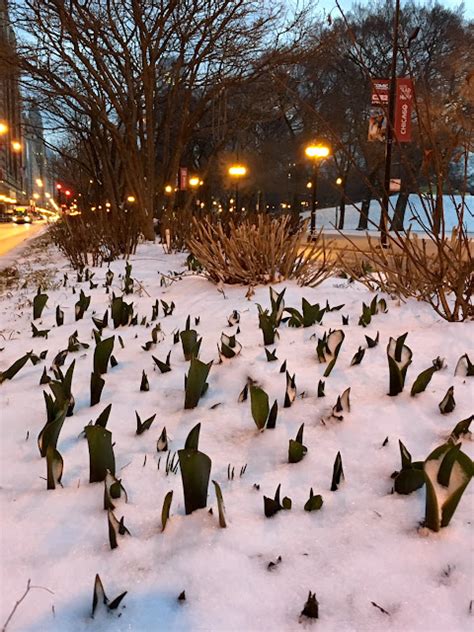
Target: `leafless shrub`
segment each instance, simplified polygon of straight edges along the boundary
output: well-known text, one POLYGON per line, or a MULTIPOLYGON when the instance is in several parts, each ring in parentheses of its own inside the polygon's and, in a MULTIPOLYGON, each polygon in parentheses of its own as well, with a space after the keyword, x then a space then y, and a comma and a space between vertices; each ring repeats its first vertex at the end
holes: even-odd
POLYGON ((88 265, 99 266, 105 261, 112 261, 122 254, 126 256, 135 252, 139 237, 139 232, 137 218, 133 213, 113 212, 108 213, 87 211, 75 216, 65 216, 51 226, 50 233, 52 240, 75 268, 80 268, 88 265))
POLYGON ((338 265, 346 274, 357 279, 371 290, 380 290, 403 299, 414 298, 427 303, 446 321, 462 321, 474 317, 473 297, 474 293, 474 263, 472 242, 464 231, 455 230, 450 237, 437 237, 432 233, 429 239, 420 239, 415 235, 409 233, 390 238, 389 248, 382 248, 378 242, 369 238, 366 249, 352 242, 354 249, 352 256, 338 255, 338 265))
POLYGON ((186 249, 186 241, 190 235, 192 226, 193 214, 192 209, 166 209, 163 213, 160 220, 159 229, 161 240, 167 252, 180 252, 186 249))
POLYGON ((275 218, 261 213, 254 219, 246 219, 237 224, 232 221, 226 226, 219 224, 213 225, 209 219, 198 220, 194 219, 192 225, 192 234, 187 241, 187 248, 201 264, 211 281, 234 284, 239 283, 251 285, 273 283, 284 279, 295 278, 302 284, 317 285, 330 275, 333 266, 330 262, 326 247, 320 234, 311 244, 307 244, 307 223, 302 224, 297 231, 291 231, 291 220, 289 216, 275 218))
POLYGON ((0 270, 0 295, 5 292, 15 288, 17 286, 20 276, 18 268, 14 266, 10 266, 0 270))

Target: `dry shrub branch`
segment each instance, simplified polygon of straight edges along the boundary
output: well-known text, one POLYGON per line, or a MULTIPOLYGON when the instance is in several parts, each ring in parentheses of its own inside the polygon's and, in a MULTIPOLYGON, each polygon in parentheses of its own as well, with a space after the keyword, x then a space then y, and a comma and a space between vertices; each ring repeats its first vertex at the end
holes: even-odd
POLYGON ((186 245, 186 241, 192 231, 193 209, 184 208, 182 209, 166 209, 162 214, 159 225, 160 237, 165 249, 168 253, 185 251, 186 245))
POLYGON ((73 267, 82 268, 88 265, 99 266, 104 262, 112 261, 122 255, 127 256, 135 252, 140 234, 138 220, 135 214, 131 212, 126 213, 113 209, 109 212, 101 212, 83 211, 81 215, 64 215, 59 221, 52 225, 49 232, 53 241, 60 250, 68 259, 73 267))
POLYGON ((291 278, 297 279, 300 284, 316 286, 331 274, 333 266, 329 259, 328 250, 320 233, 312 243, 307 244, 307 223, 301 224, 296 231, 292 230, 290 216, 275 218, 260 213, 256 218, 246 219, 237 224, 232 221, 225 227, 221 224, 214 225, 208 219, 198 220, 194 219, 192 235, 187 241, 187 247, 203 267, 209 278, 215 282, 252 285, 272 283, 291 278))
POLYGON ((380 248, 379 242, 369 238, 366 250, 351 242, 355 249, 352 258, 343 254, 338 256, 338 266, 351 277, 356 278, 371 290, 380 290, 403 299, 413 298, 427 303, 446 321, 462 321, 474 317, 473 297, 474 293, 474 264, 472 240, 463 231, 455 230, 450 237, 435 237, 431 233, 430 238, 420 239, 415 235, 409 233, 390 238, 389 248, 380 248))

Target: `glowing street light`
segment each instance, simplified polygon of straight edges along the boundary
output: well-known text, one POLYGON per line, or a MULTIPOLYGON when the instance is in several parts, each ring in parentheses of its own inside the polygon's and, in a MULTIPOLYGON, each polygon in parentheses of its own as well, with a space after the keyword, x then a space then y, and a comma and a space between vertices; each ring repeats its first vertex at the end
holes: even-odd
POLYGON ((127 202, 132 203, 133 203, 137 200, 136 199, 133 195, 129 195, 127 198, 127 202))
POLYGON ((166 185, 164 189, 165 193, 169 195, 170 194, 173 192, 173 188, 170 184, 166 185))
POLYGON ((14 152, 17 153, 21 152, 22 148, 22 144, 18 141, 12 141, 11 145, 14 152))
POLYGON ((239 164, 235 164, 235 165, 230 166, 228 170, 228 174, 232 177, 237 177, 237 178, 245 176, 247 173, 247 168, 243 165, 239 164))
POLYGON ((239 164, 234 164, 229 167, 228 171, 228 175, 235 179, 235 197, 236 203, 235 205, 238 213, 239 210, 239 180, 247 175, 247 169, 245 165, 239 164))
POLYGON ((319 158, 319 159, 328 157, 330 153, 329 147, 322 144, 318 144, 314 145, 308 145, 305 149, 306 156, 312 159, 319 158))
POLYGON ((316 212, 317 200, 316 196, 317 192, 317 184, 319 168, 321 161, 330 155, 330 149, 328 146, 321 143, 311 144, 305 147, 305 155, 313 161, 313 171, 311 183, 311 187, 307 186, 307 188, 311 188, 311 195, 312 200, 311 209, 311 221, 310 225, 311 235, 314 234, 316 226, 316 212))
POLYGON ((193 188, 195 188, 199 186, 202 182, 198 177, 194 176, 189 179, 189 185, 193 188))
POLYGON ((8 133, 9 128, 6 122, 0 122, 0 135, 4 135, 8 133))
POLYGON ((341 177, 339 177, 336 179, 336 183, 339 187, 341 185, 343 181, 341 177))

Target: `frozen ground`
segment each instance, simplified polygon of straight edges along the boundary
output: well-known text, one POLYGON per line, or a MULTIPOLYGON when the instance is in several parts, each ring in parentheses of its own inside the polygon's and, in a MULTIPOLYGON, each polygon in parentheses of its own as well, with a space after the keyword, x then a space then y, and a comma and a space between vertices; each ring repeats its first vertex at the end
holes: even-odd
MULTIPOLYGON (((7 630, 28 632, 141 631, 287 631, 316 629, 320 631, 457 632, 472 630, 472 485, 468 488, 449 527, 436 533, 417 530, 424 515, 424 489, 407 496, 392 494, 391 473, 400 468, 399 438, 418 461, 444 441, 457 422, 473 413, 472 378, 453 377, 456 360, 466 352, 474 356, 473 322, 450 324, 439 319, 425 304, 409 301, 406 305, 387 298, 388 313, 376 315, 367 329, 357 326, 362 304, 373 297, 363 287, 334 278, 315 289, 301 288, 291 281, 275 287, 286 288, 286 305, 301 309, 301 299, 345 307, 324 316, 323 325, 299 330, 282 325, 276 348, 278 362, 267 363, 255 303, 269 306, 268 287, 257 287, 251 301, 246 298, 247 287, 224 287, 224 295, 201 276, 189 276, 161 287, 161 273, 183 270, 184 256, 164 256, 159 246, 142 246, 131 262, 138 292, 128 297, 140 315, 149 318, 156 297, 177 304, 173 316, 159 318, 165 339, 148 352, 142 349, 151 332, 144 326, 104 330, 104 336, 115 335, 116 367, 108 371, 101 403, 90 409, 89 386, 93 349, 91 315, 102 317, 110 302, 102 287, 106 268, 95 270, 96 290, 80 282, 56 252, 45 250, 33 265, 53 288, 38 327, 51 330, 47 339, 31 337, 33 286, 9 291, 0 299, 0 371, 26 352, 49 350, 45 363, 27 365, 13 379, 0 385, 2 559, 1 624, 25 589, 28 580, 53 592, 34 588, 18 608, 7 630), (46 491, 46 461, 39 456, 36 438, 46 419, 40 376, 74 331, 92 347, 69 355, 64 366, 76 361, 72 390, 76 400, 75 415, 66 419, 57 446, 64 459, 63 489, 46 491), (221 484, 227 512, 227 529, 219 528, 214 490, 211 483, 207 509, 185 516, 180 473, 165 476, 163 457, 159 470, 156 443, 164 425, 171 437, 170 452, 182 448, 190 428, 201 421, 200 449, 212 458, 212 478, 221 484), (114 436, 117 471, 128 493, 129 504, 119 501, 115 515, 123 516, 132 536, 120 538, 118 549, 110 550, 102 483, 89 484, 88 448, 80 433, 111 402, 112 411, 108 426, 114 436), (194 410, 183 411, 185 362, 180 344, 173 345, 172 331, 183 328, 188 314, 201 320, 196 328, 203 339, 201 359, 215 362, 209 377, 209 391, 194 410), (276 429, 257 433, 248 402, 236 402, 248 376, 258 381, 280 407, 276 429), (317 363, 315 334, 341 326, 341 315, 351 315, 336 368, 326 380, 326 398, 316 398, 317 385, 327 365, 317 363), (388 398, 387 338, 407 332, 413 356, 404 393, 388 398), (216 347, 222 331, 233 333, 226 320, 234 308, 241 312, 241 355, 218 365, 216 347), (90 618, 94 574, 99 573, 109 599, 128 591, 120 609, 90 618), (447 368, 435 374, 426 391, 413 399, 408 392, 416 376, 439 355, 446 358, 447 368), (263 495, 272 497, 278 484, 293 501, 293 508, 266 519, 263 510, 263 495), (346 387, 351 386, 351 412, 340 422, 321 423, 346 387), (303 422, 307 456, 298 464, 288 464, 288 443, 303 422), (296 380, 299 396, 290 408, 283 408, 286 376, 278 371, 285 358, 296 380), (351 358, 368 335, 373 337, 380 331, 380 345, 367 351, 361 365, 350 367, 351 358), (315 591, 320 605, 319 621, 299 619, 309 591, 315 591), (83 320, 74 321, 75 285, 91 297, 91 305, 83 320), (341 451, 345 480, 336 492, 329 491, 336 452, 341 451), (437 405, 452 384, 457 405, 452 414, 441 416, 437 405), (161 507, 167 491, 175 490, 170 520, 161 534, 161 507), (308 513, 303 510, 311 487, 325 499, 321 511, 308 513), (144 418, 157 413, 151 429, 137 437, 135 433, 135 410, 144 418), (163 361, 170 350, 172 371, 163 375, 153 369, 152 353, 163 361), (139 392, 142 369, 149 375, 150 392, 139 392), (56 305, 65 310, 64 326, 55 327, 56 305), (235 467, 235 480, 227 480, 228 464, 235 467), (267 565, 280 556, 282 561, 270 571, 267 565), (60 285, 65 271, 70 275, 67 287, 60 285), (186 601, 176 600, 184 589, 186 601)), ((120 294, 124 261, 115 261, 113 291, 120 294)), ((463 441, 463 450, 473 457, 472 442, 463 441)))

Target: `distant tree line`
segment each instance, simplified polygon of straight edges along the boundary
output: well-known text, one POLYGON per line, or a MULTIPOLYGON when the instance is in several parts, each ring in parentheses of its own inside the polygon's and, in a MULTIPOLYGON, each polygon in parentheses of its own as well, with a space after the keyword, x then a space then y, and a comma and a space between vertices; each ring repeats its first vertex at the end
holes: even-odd
MULTIPOLYGON (((165 203, 165 185, 175 183, 180 165, 201 177, 204 183, 199 196, 210 205, 211 197, 229 195, 232 190, 226 174, 230 161, 246 161, 250 172, 242 191, 253 206, 284 202, 299 210, 310 168, 302 150, 307 142, 320 138, 332 145, 332 158, 325 163, 320 193, 327 203, 363 199, 366 211, 371 198, 381 193, 384 143, 367 142, 371 78, 388 76, 392 52, 393 3, 386 0, 356 6, 347 14, 319 15, 307 5, 291 14, 284 3, 256 0, 26 0, 11 3, 12 18, 19 40, 17 64, 22 68, 23 93, 40 105, 58 142, 58 173, 81 193, 83 205, 90 206, 108 200, 117 214, 127 210, 127 197, 136 199, 133 209, 145 238, 153 238, 153 218, 159 217, 165 203)), ((461 10, 450 10, 437 3, 426 6, 410 1, 402 6, 397 74, 413 76, 417 94, 413 142, 395 147, 394 175, 402 180, 398 221, 402 221, 409 192, 434 187, 435 193, 474 185, 467 168, 473 137, 474 90, 472 22, 465 20, 461 10)), ((369 220, 361 213, 361 227, 369 220)), ((179 197, 170 203, 187 204, 179 197)))

